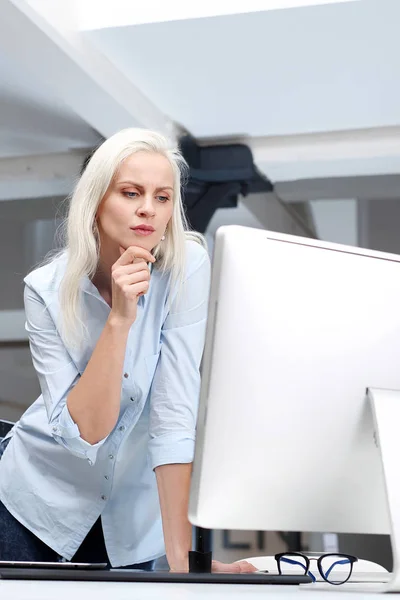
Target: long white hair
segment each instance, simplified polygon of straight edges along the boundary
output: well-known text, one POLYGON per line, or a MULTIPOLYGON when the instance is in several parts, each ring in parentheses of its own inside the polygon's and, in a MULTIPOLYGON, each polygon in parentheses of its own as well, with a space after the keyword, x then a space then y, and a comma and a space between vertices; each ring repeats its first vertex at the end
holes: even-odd
POLYGON ((205 240, 201 234, 190 231, 183 207, 181 192, 182 179, 187 173, 187 165, 178 148, 172 144, 162 135, 153 131, 130 127, 115 134, 99 146, 90 159, 77 184, 70 200, 68 214, 61 229, 64 240, 62 252, 66 251, 67 259, 66 268, 59 291, 62 322, 61 327, 62 338, 68 345, 79 346, 85 337, 86 329, 83 321, 80 285, 82 278, 86 276, 92 278, 96 272, 99 260, 99 242, 97 233, 96 216, 97 210, 113 179, 122 162, 129 156, 139 151, 154 152, 165 156, 169 161, 173 170, 174 182, 173 213, 165 234, 165 240, 152 250, 157 259, 156 268, 171 272, 171 284, 180 284, 183 280, 186 260, 185 241, 190 238, 205 246, 205 240))

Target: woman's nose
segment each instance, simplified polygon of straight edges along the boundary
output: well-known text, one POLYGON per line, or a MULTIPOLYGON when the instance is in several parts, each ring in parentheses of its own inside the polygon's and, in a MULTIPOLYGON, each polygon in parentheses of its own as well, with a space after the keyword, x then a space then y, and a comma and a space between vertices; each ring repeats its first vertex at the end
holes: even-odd
POLYGON ((142 205, 138 207, 138 214, 142 216, 154 216, 155 212, 155 208, 153 202, 150 200, 145 200, 142 205))

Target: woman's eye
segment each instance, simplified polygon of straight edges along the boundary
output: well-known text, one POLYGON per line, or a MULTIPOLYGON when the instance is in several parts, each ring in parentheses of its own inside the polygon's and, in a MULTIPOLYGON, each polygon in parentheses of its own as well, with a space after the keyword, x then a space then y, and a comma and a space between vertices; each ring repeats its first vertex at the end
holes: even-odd
POLYGON ((169 199, 169 197, 165 196, 159 196, 156 198, 158 198, 160 202, 167 202, 169 199))
POLYGON ((131 192, 127 191, 122 193, 127 196, 127 197, 132 198, 136 197, 138 194, 137 192, 131 192))

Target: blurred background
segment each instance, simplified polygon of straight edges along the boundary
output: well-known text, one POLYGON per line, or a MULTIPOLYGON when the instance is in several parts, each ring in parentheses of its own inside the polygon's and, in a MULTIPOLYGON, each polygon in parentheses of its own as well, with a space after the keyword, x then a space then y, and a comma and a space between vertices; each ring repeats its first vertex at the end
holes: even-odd
MULTIPOLYGON (((296 1, 272 0, 239 2, 219 0, 185 3, 148 0, 144 7, 124 0, 0 0, 0 418, 15 421, 39 393, 24 330, 22 277, 54 247, 54 236, 68 196, 87 156, 99 142, 123 127, 136 126, 157 129, 178 141, 191 168, 185 200, 192 226, 206 234, 212 254, 214 232, 223 224, 238 224, 396 253, 400 252, 400 47, 398 32, 400 5, 399 0, 296 1)), ((219 559, 229 560, 257 554, 269 554, 287 547, 281 535, 269 532, 216 532, 213 539, 219 559)), ((385 556, 386 566, 391 562, 389 540, 375 536, 329 536, 323 543, 367 557, 385 556)), ((301 544, 313 546, 322 542, 304 534, 301 544)))

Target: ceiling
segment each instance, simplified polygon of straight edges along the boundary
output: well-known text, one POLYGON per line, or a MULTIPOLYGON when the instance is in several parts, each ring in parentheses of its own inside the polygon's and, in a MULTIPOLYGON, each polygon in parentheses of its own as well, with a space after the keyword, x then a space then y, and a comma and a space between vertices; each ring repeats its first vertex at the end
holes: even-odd
MULTIPOLYGON (((172 0, 167 4, 151 0, 142 6, 117 0, 112 3, 77 0, 1 0, 0 13, 0 158, 27 157, 9 176, 9 162, 0 167, 0 199, 19 197, 45 197, 52 193, 61 196, 75 178, 84 152, 121 127, 138 126, 152 127, 177 137, 186 130, 203 142, 220 143, 240 139, 251 146, 256 164, 283 192, 286 182, 293 182, 289 201, 317 200, 312 180, 317 180, 322 199, 332 199, 336 187, 327 178, 356 177, 352 190, 341 192, 340 198, 365 196, 364 184, 356 185, 360 176, 375 177, 381 187, 386 177, 400 174, 400 40, 398 34, 400 0, 248 0, 245 13, 242 2, 218 0, 182 4, 172 0), (73 161, 67 162, 68 152, 82 152, 73 161), (40 155, 44 160, 32 164, 31 156, 40 155)), ((383 195, 393 197, 393 188, 383 195)))
POLYGON ((400 17, 399 0, 300 1, 248 0, 248 13, 244 13, 242 2, 234 15, 235 2, 206 1, 196 8, 191 3, 184 10, 171 0, 169 21, 161 3, 151 0, 139 11, 120 0, 105 4, 88 0, 22 0, 3 0, 0 8, 0 112, 0 157, 24 156, 91 147, 121 127, 137 125, 157 128, 174 135, 185 129, 201 140, 216 142, 242 138, 252 147, 257 164, 274 181, 317 177, 398 172, 400 168, 400 41, 396 30, 400 17), (298 6, 281 10, 256 10, 279 5, 298 6), (71 20, 74 15, 77 31, 71 32, 71 20), (148 23, 151 14, 156 22, 148 23))
MULTIPOLYGON (((171 0, 166 11, 164 2, 150 0, 141 7, 118 0, 108 3, 79 0, 1 0, 0 13, 0 158, 27 157, 4 182, 0 181, 0 200, 7 199, 7 188, 12 198, 33 196, 63 195, 78 173, 77 167, 86 150, 121 127, 138 126, 153 127, 173 136, 188 131, 205 143, 221 143, 238 139, 250 145, 257 166, 276 184, 283 200, 300 201, 315 198, 315 179, 322 199, 334 199, 332 179, 355 177, 351 190, 343 190, 338 198, 365 196, 365 186, 360 176, 369 177, 373 191, 400 172, 400 42, 398 34, 400 0, 248 0, 245 13, 242 2, 218 0, 184 4, 171 0), (82 153, 67 164, 67 154, 73 151, 82 153), (292 183, 288 198, 283 194, 287 182, 292 183), (40 155, 44 160, 32 164, 31 156, 40 155)), ((9 162, 0 169, 0 180, 9 170, 9 162)), ((382 195, 394 197, 393 186, 382 195)))
POLYGON ((242 140, 250 145, 257 165, 273 182, 317 177, 400 173, 400 43, 396 28, 400 18, 399 0, 307 0, 249 0, 243 13, 243 3, 219 1, 183 5, 171 0, 167 14, 163 3, 151 0, 140 9, 121 0, 103 3, 86 0, 3 0, 0 6, 0 21, 3 25, 0 38, 0 157, 51 153, 91 147, 120 128, 130 126, 145 126, 176 135, 186 130, 207 143, 242 140), (266 10, 279 4, 294 7, 283 10, 266 10))
MULTIPOLYGON (((205 0, 201 2, 183 3, 179 0, 171 0, 167 3, 159 0, 149 0, 145 3, 128 3, 124 0, 115 0, 111 3, 102 3, 100 6, 97 0, 63 0, 68 7, 70 13, 72 6, 78 30, 83 31, 106 28, 149 23, 166 22, 199 18, 275 10, 284 10, 302 7, 360 1, 361 0, 247 0, 245 4, 240 0, 205 0)), ((34 0, 35 4, 49 5, 52 0, 34 0)))
POLYGON ((13 57, 0 53, 0 158, 16 156, 23 156, 35 154, 46 154, 52 152, 63 152, 75 148, 90 147, 98 141, 99 135, 81 118, 68 107, 54 89, 44 81, 39 81, 26 69, 21 69, 20 65, 14 61, 13 57))
POLYGON ((400 84, 397 75, 400 69, 400 40, 398 34, 398 24, 400 20, 400 2, 364 1, 192 19, 90 30, 84 34, 102 52, 163 111, 198 137, 239 136, 279 136, 340 130, 381 127, 400 124, 400 84))

